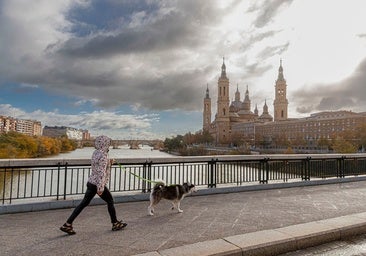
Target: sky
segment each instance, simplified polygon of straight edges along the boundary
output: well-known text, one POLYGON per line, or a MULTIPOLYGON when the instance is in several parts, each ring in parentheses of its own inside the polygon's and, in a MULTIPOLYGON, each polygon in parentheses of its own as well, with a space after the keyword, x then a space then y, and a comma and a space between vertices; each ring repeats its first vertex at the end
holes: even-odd
POLYGON ((0 115, 41 121, 43 126, 65 126, 89 130, 92 136, 104 134, 116 139, 162 139, 190 132, 195 133, 202 128, 203 100, 207 86, 210 92, 213 118, 216 113, 217 83, 224 57, 228 77, 230 81, 230 99, 234 101, 234 94, 238 86, 242 101, 248 86, 253 111, 256 104, 261 115, 265 101, 273 117, 274 87, 281 59, 286 81, 289 117, 295 118, 308 116, 312 113, 324 111, 349 110, 356 112, 366 111, 366 1, 360 0, 171 0, 163 1, 145 0, 0 0, 0 115))

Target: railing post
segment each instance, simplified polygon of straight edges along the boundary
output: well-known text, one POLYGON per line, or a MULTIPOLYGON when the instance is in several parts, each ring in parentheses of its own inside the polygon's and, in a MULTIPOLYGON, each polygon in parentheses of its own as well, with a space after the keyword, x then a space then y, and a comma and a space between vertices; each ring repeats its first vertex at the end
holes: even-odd
POLYGON ((56 196, 56 200, 59 200, 59 196, 60 180, 60 162, 58 162, 57 167, 58 168, 57 175, 57 189, 56 196))
POLYGON ((147 171, 146 168, 147 164, 147 160, 143 165, 143 169, 142 178, 143 176, 142 183, 142 193, 146 193, 147 192, 146 183, 147 173, 146 175, 147 171))
POLYGON ((216 177, 217 159, 210 159, 212 160, 208 162, 208 180, 208 188, 212 188, 216 187, 216 177))
POLYGON ((12 196, 13 192, 12 194, 13 186, 13 180, 14 172, 14 168, 11 168, 10 188, 9 199, 9 203, 13 202, 12 201, 12 196))
POLYGON ((269 170, 269 158, 265 158, 261 160, 260 159, 261 163, 260 167, 258 171, 258 176, 260 184, 268 184, 269 170))
POLYGON ((301 176, 303 181, 304 180, 310 180, 310 163, 311 157, 307 157, 307 158, 303 160, 303 166, 301 176))
POLYGON ((67 167, 68 163, 66 161, 65 165, 65 169, 64 182, 64 188, 63 199, 66 200, 66 195, 67 181, 67 167))
MULTIPOLYGON (((152 161, 151 161, 146 165, 148 165, 147 168, 148 166, 147 171, 147 180, 151 181, 152 179, 152 161)), ((150 192, 151 190, 151 186, 152 186, 151 182, 147 182, 147 191, 150 192)))
POLYGON ((345 156, 340 157, 342 158, 337 159, 338 164, 337 165, 338 168, 337 173, 337 177, 342 178, 346 177, 345 176, 345 156))
POLYGON ((2 200, 2 204, 5 204, 5 200, 6 192, 5 187, 6 189, 6 175, 7 169, 5 168, 3 173, 4 173, 3 181, 3 185, 2 200))

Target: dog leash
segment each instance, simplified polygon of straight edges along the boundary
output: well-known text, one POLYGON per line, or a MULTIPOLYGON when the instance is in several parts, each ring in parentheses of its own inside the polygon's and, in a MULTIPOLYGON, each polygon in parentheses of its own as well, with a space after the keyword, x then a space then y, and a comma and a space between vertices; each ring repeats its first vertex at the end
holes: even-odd
POLYGON ((122 170, 126 172, 128 172, 132 175, 138 178, 139 179, 143 180, 150 183, 158 183, 158 182, 147 179, 140 176, 131 172, 131 171, 126 170, 120 163, 117 163, 122 170))

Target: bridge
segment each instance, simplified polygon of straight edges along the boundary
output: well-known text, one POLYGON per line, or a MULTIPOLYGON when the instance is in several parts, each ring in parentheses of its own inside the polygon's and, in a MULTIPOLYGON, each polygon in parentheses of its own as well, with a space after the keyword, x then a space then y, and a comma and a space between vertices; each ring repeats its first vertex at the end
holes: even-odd
MULTIPOLYGON (((357 175, 348 175, 340 177, 330 177, 305 179, 282 181, 270 179, 265 183, 250 181, 239 186, 234 186, 217 182, 215 186, 199 186, 198 192, 186 197, 180 204, 184 212, 180 214, 170 210, 170 202, 163 201, 157 205, 155 216, 147 216, 147 210, 149 194, 136 191, 113 192, 116 204, 117 215, 128 223, 127 229, 112 233, 106 206, 98 197, 92 201, 92 205, 86 208, 73 224, 77 234, 73 236, 67 236, 58 229, 64 222, 80 199, 81 195, 67 195, 66 200, 58 200, 42 198, 9 203, 0 205, 0 224, 2 228, 2 255, 98 255, 102 253, 108 255, 176 255, 277 255, 291 251, 346 238, 366 232, 366 205, 364 201, 366 194, 366 175, 360 171, 366 171, 365 166, 355 164, 356 155, 334 156, 340 164, 333 167, 346 170, 347 163, 341 161, 350 160, 357 175)), ((251 160, 261 158, 266 160, 264 167, 273 163, 277 166, 282 156, 250 156, 251 160)), ((293 161, 303 158, 310 162, 314 159, 309 156, 288 156, 284 162, 287 166, 291 166, 293 161)), ((210 164, 217 166, 235 157, 218 157, 213 163, 211 158, 210 164)), ((12 160, 5 163, 0 162, 0 166, 13 166, 12 160)), ((316 160, 318 171, 329 165, 322 165, 316 160)), ((181 158, 181 162, 192 162, 194 158, 181 158)), ((34 159, 17 163, 22 166, 34 159)), ((333 161, 323 156, 322 162, 333 161)), ((70 168, 77 163, 70 161, 70 168)), ((365 155, 358 156, 362 162, 365 155)), ((305 164, 306 168, 313 164, 305 164)), ((198 165, 192 165, 194 170, 198 165)))
MULTIPOLYGON (((117 148, 120 146, 127 145, 131 148, 136 149, 140 146, 138 145, 147 145, 154 148, 155 149, 161 149, 163 146, 163 142, 164 141, 155 139, 155 140, 134 139, 133 139, 128 139, 123 140, 112 140, 112 144, 113 148, 117 148)), ((83 140, 79 142, 79 147, 92 146, 94 146, 94 140, 83 140)))

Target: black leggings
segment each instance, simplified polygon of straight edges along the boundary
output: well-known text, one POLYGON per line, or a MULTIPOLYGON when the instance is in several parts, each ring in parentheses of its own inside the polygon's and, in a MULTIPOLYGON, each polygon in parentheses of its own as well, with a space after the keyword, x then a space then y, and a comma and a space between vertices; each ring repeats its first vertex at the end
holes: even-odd
MULTIPOLYGON (((72 224, 75 219, 81 212, 86 206, 88 206, 91 201, 97 193, 97 186, 88 182, 87 185, 87 189, 84 196, 83 200, 80 203, 74 210, 70 216, 67 221, 67 223, 72 224)), ((110 215, 111 223, 113 223, 117 222, 116 213, 113 198, 110 192, 107 187, 104 187, 104 191, 100 197, 101 198, 107 203, 109 215, 110 215)))

